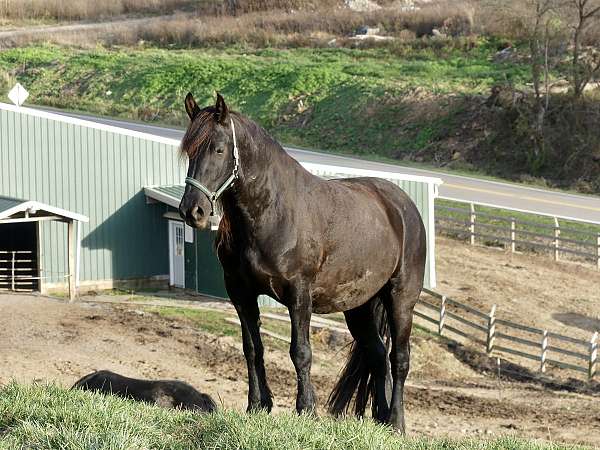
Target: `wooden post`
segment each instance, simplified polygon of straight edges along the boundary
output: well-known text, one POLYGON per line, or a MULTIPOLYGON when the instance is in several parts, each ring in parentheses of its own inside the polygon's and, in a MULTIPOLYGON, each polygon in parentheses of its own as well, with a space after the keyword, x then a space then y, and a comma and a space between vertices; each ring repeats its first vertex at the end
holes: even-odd
POLYGON ((11 272, 11 290, 14 291, 15 291, 15 258, 16 252, 12 250, 11 272))
POLYGON ((474 203, 470 203, 470 244, 473 245, 475 244, 475 219, 476 221, 475 207, 474 203))
POLYGON ((560 228, 558 220, 555 216, 554 221, 555 225, 554 232, 554 260, 558 262, 559 256, 559 249, 560 229, 560 228))
POLYGON ((75 232, 74 221, 72 220, 68 222, 68 279, 69 297, 70 301, 74 301, 76 296, 75 275, 75 232))
POLYGON ((600 270, 600 233, 598 233, 597 238, 597 248, 596 252, 597 254, 597 269, 600 270))
POLYGON ((547 346, 548 348, 548 331, 544 329, 541 344, 540 366, 540 372, 544 373, 546 370, 547 346))
POLYGON ((596 367, 598 356, 598 332, 595 332, 592 337, 590 341, 589 354, 589 363, 588 376, 589 380, 592 380, 596 372, 596 367))
POLYGON ((446 296, 442 296, 441 301, 439 317, 438 331, 440 335, 442 335, 445 323, 446 309, 446 296))
POLYGON ((511 218, 511 252, 514 253, 516 252, 516 222, 515 218, 511 218))
POLYGON ((487 337, 487 341, 486 350, 489 357, 493 351, 494 344, 495 338, 495 319, 496 305, 493 305, 488 318, 487 337))

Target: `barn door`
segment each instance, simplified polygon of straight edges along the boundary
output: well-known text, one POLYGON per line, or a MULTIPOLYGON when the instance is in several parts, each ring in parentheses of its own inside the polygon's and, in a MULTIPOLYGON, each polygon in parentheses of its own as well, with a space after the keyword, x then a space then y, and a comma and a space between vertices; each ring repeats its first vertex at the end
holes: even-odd
POLYGON ((182 222, 174 221, 169 221, 170 260, 170 285, 178 287, 185 287, 185 267, 184 248, 185 244, 184 225, 182 222))

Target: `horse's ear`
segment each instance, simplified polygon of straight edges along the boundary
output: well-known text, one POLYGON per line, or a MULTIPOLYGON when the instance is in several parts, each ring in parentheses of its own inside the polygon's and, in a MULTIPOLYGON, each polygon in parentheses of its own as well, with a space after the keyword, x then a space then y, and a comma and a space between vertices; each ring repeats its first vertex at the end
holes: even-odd
POLYGON ((217 95, 217 100, 215 110, 215 120, 221 124, 225 124, 227 119, 229 115, 229 111, 224 99, 219 92, 217 95))
POLYGON ((197 104, 192 94, 192 93, 189 92, 186 96, 185 101, 185 105, 186 111, 191 121, 192 120, 193 121, 196 116, 200 113, 200 109, 197 104))

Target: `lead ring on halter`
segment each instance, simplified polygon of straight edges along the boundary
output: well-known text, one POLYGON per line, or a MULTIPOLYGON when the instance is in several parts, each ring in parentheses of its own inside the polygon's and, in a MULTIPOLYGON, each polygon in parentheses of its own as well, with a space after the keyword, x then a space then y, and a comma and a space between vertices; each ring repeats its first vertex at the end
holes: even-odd
POLYGON ((238 178, 239 160, 239 154, 234 123, 232 118, 230 118, 231 128, 232 128, 234 165, 231 175, 221 185, 216 191, 212 191, 192 177, 188 177, 185 179, 185 183, 201 191, 207 197, 211 204, 211 212, 209 217, 209 221, 211 224, 211 230, 217 230, 220 220, 220 216, 215 213, 215 204, 220 197, 233 183, 238 178))

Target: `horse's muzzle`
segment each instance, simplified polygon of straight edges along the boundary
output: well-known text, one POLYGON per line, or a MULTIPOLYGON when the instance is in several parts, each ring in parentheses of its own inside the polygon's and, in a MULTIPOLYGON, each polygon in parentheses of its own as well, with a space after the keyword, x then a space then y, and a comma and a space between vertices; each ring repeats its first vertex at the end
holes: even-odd
POLYGON ((190 226, 194 228, 201 229, 206 229, 208 225, 208 215, 205 210, 197 203, 189 205, 185 205, 183 199, 179 207, 179 213, 182 219, 190 226))

